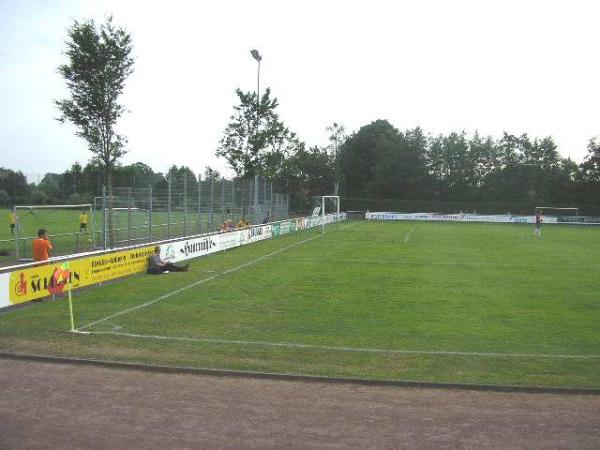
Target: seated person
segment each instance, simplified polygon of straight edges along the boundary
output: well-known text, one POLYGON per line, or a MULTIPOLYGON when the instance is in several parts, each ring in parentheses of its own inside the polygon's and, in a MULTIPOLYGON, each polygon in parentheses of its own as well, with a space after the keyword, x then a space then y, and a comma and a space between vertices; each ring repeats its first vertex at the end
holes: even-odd
POLYGON ((247 224, 247 222, 245 218, 241 218, 241 219, 236 226, 236 229, 242 229, 246 228, 247 224))
POLYGON ((160 247, 156 245, 155 249, 155 253, 148 258, 148 265, 147 274, 159 274, 168 272, 172 271, 177 272, 187 271, 189 267, 189 264, 180 267, 168 262, 163 261, 160 257, 160 247))
POLYGON ((232 220, 228 220, 227 225, 228 228, 227 231, 235 231, 236 226, 232 220))

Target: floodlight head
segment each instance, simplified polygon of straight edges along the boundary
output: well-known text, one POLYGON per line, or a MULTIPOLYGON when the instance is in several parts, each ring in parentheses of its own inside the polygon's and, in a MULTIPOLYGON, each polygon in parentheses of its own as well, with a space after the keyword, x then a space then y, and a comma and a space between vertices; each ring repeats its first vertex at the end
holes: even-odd
POLYGON ((259 62, 262 60, 262 56, 259 54, 258 50, 254 49, 253 48, 250 52, 253 58, 259 62))

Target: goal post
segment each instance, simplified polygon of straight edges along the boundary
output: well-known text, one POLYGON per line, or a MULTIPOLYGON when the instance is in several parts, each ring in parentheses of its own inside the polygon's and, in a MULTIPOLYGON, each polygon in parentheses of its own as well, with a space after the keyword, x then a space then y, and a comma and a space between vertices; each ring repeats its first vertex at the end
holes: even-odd
POLYGON ((15 215, 15 255, 17 260, 26 258, 27 248, 31 240, 37 238, 38 229, 46 229, 51 240, 56 241, 56 251, 62 254, 75 253, 82 250, 89 250, 96 247, 95 228, 95 221, 92 204, 36 205, 15 205, 12 210, 15 215), (81 231, 80 216, 84 212, 87 217, 85 231, 81 231))
POLYGON ((327 222, 327 216, 331 214, 337 215, 335 221, 339 220, 340 212, 340 197, 336 195, 323 195, 325 196, 315 197, 315 201, 316 205, 313 211, 313 215, 317 215, 320 208, 321 218, 321 230, 323 234, 325 231, 325 226, 327 222))

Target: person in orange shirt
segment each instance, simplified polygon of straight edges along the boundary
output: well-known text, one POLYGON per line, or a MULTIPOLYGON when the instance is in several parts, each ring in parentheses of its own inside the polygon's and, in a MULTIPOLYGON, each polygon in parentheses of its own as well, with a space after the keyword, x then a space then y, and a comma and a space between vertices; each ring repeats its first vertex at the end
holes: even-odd
POLYGON ((41 228, 38 232, 38 238, 32 241, 33 261, 44 261, 48 260, 50 256, 50 252, 53 248, 48 238, 47 230, 41 228))

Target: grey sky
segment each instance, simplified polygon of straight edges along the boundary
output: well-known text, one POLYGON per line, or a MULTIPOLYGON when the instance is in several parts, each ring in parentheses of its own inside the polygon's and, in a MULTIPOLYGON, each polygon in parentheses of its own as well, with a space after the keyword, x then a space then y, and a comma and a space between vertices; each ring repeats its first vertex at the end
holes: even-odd
POLYGON ((90 157, 85 143, 74 136, 74 128, 56 123, 52 100, 68 95, 56 69, 63 61, 67 27, 76 19, 93 18, 100 22, 107 13, 132 34, 136 64, 122 101, 130 111, 123 119, 119 130, 129 138, 129 151, 123 162, 143 161, 163 172, 170 164, 187 165, 199 173, 207 164, 229 175, 225 161, 214 158, 214 151, 236 100, 234 88, 256 89, 256 63, 248 52, 255 47, 262 53, 261 90, 268 85, 280 102, 280 113, 286 124, 311 146, 326 144, 326 126, 336 121, 352 131, 376 119, 386 119, 400 129, 417 126, 432 134, 461 130, 499 137, 502 131, 533 136, 554 136, 561 154, 581 162, 589 139, 600 134, 598 76, 600 69, 597 46, 597 20, 600 15, 600 2, 594 1, 311 1, 227 1, 219 2, 75 0, 54 1, 0 0, 0 166, 36 173, 64 170, 77 160, 84 164, 90 157))

